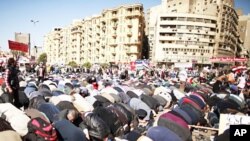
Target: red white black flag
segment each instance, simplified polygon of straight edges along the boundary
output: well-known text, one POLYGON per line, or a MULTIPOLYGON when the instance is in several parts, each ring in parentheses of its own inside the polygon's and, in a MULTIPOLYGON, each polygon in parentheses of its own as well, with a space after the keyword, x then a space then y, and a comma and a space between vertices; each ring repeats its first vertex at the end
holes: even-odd
POLYGON ((25 52, 28 52, 28 45, 23 43, 12 41, 8 40, 9 45, 9 49, 14 50, 25 52))

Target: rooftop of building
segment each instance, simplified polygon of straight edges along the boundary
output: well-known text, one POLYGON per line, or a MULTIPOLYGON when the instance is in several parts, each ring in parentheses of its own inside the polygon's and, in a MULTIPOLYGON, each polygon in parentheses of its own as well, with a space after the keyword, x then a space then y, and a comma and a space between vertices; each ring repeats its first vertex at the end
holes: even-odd
POLYGON ((122 8, 128 8, 132 7, 130 8, 137 7, 138 6, 143 7, 143 4, 139 3, 134 3, 136 4, 126 4, 122 5, 112 8, 104 9, 103 12, 115 10, 122 8))

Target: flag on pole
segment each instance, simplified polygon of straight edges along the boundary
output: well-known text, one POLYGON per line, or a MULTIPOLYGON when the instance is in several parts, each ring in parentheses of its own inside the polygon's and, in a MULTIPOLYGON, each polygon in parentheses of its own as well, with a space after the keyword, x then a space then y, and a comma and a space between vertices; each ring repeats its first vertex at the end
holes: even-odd
POLYGON ((25 52, 28 52, 28 45, 23 43, 12 41, 8 40, 9 45, 9 49, 14 50, 25 52))

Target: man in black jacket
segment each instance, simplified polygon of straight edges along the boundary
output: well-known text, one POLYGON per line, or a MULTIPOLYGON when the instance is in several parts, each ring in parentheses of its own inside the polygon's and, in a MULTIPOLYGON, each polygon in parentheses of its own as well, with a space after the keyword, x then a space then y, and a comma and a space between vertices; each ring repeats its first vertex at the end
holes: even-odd
POLYGON ((21 106, 20 102, 19 101, 18 91, 19 87, 18 73, 19 71, 16 67, 16 60, 15 62, 14 58, 9 58, 7 66, 5 73, 5 78, 6 90, 9 95, 11 98, 11 102, 10 100, 11 104, 13 101, 12 99, 14 99, 14 105, 18 108, 22 107, 21 106))

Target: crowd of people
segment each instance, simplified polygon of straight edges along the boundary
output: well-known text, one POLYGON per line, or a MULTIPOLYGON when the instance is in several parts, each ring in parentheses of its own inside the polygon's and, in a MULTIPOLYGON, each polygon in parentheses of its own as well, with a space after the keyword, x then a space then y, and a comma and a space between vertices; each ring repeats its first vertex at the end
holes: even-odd
MULTIPOLYGON (((140 70, 132 71, 125 67, 120 67, 116 66, 105 69, 100 68, 88 71, 64 71, 61 73, 47 73, 43 64, 37 68, 35 73, 22 73, 17 69, 17 65, 14 59, 10 57, 5 72, 5 83, 1 86, 0 99, 0 141, 4 140, 17 141, 43 141, 47 140, 52 141, 189 141, 194 140, 192 133, 192 125, 218 129, 220 114, 224 113, 249 115, 250 111, 250 71, 246 69, 228 70, 213 68, 206 68, 200 71, 196 70, 188 70, 184 68, 177 70, 169 69, 149 68, 140 70)), ((215 134, 213 140, 217 141, 221 141, 229 140, 229 133, 227 129, 222 135, 215 134)), ((210 138, 204 138, 204 140, 210 140, 210 138)))

